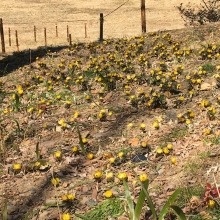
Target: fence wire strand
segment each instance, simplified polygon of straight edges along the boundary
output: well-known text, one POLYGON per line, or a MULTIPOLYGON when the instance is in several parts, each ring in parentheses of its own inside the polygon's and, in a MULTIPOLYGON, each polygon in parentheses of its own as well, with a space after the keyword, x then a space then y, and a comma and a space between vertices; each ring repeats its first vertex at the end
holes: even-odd
POLYGON ((120 8, 128 2, 130 0, 128 0, 122 4, 109 13, 103 17, 106 17, 114 12, 120 8))

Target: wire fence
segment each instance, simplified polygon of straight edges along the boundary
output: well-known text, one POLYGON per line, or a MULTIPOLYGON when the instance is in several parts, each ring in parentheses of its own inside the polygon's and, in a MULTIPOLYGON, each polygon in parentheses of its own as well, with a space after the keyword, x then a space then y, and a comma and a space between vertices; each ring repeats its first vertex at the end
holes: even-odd
MULTIPOLYGON (((179 4, 179 0, 165 1, 161 0, 153 1, 120 0, 108 1, 102 0, 96 1, 94 0, 86 1, 85 5, 79 1, 67 0, 40 1, 42 4, 34 3, 26 3, 23 5, 29 7, 21 10, 20 2, 33 1, 31 0, 20 1, 9 0, 1 3, 0 14, 3 19, 4 27, 4 35, 2 38, 0 29, 0 41, 4 38, 6 53, 18 50, 35 49, 46 44, 48 46, 60 46, 69 44, 69 33, 73 42, 91 42, 100 40, 100 13, 103 13, 103 39, 114 38, 121 38, 141 35, 144 31, 149 32, 161 30, 167 30, 184 28, 184 22, 175 6, 179 4), (146 1, 147 6, 146 9, 146 17, 142 20, 144 9, 141 4, 146 1), (6 9, 12 1, 13 3, 10 8, 12 9, 9 14, 6 9), (146 19, 146 31, 143 27, 143 20, 146 19), (113 8, 115 1, 119 3, 113 8), (15 31, 17 31, 17 41, 16 38, 15 31), (20 10, 20 14, 15 12, 20 10), (31 8, 35 10, 30 12, 31 8), (62 4, 66 2, 69 4, 62 4), (4 8, 1 6, 5 4, 4 8), (46 32, 46 41, 45 39, 46 32)), ((40 0, 36 0, 32 2, 37 2, 40 0)), ((201 0, 193 0, 198 2, 201 0)))
MULTIPOLYGON (((137 26, 135 20, 132 25, 131 19, 129 15, 129 11, 127 11, 127 14, 120 12, 120 9, 127 4, 131 0, 127 0, 112 10, 107 12, 103 16, 103 21, 97 14, 97 18, 87 19, 81 19, 71 20, 65 19, 61 20, 57 20, 57 22, 49 21, 43 22, 43 24, 30 24, 30 22, 21 22, 5 23, 3 28, 3 21, 1 26, 4 30, 2 34, 4 39, 1 39, 2 44, 4 40, 4 49, 2 45, 2 52, 10 52, 22 50, 27 49, 32 49, 36 48, 40 46, 57 46, 71 44, 71 41, 84 42, 88 42, 93 41, 100 40, 101 35, 101 31, 103 32, 103 26, 101 30, 101 25, 105 24, 104 27, 104 32, 105 38, 122 37, 129 36, 129 25, 131 26, 130 31, 133 36, 133 28, 137 26), (119 19, 123 19, 125 22, 124 27, 119 26, 118 23, 119 19), (119 35, 115 33, 119 33, 119 35)), ((138 28, 138 32, 140 33, 140 28, 138 28)), ((104 13, 100 13, 100 15, 104 13)))

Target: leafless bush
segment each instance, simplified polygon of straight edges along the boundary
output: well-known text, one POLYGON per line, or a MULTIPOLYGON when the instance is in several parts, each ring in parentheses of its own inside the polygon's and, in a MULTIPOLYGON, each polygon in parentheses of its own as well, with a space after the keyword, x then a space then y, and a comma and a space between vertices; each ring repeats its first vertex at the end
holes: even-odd
POLYGON ((176 7, 179 11, 183 20, 185 21, 186 25, 198 25, 196 24, 202 25, 206 23, 215 22, 220 21, 220 0, 202 0, 202 3, 199 4, 201 5, 193 6, 189 3, 186 7, 183 7, 183 3, 179 4, 181 5, 176 7))

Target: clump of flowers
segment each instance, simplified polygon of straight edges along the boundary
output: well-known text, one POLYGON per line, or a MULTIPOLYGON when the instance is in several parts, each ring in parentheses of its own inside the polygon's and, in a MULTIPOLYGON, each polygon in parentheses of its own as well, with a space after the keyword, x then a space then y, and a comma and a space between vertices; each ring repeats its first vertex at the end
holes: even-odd
POLYGON ((75 199, 75 195, 71 194, 66 194, 62 195, 62 201, 65 202, 71 203, 69 202, 71 202, 75 199))
POLYGON ((51 181, 51 182, 55 187, 59 185, 60 181, 60 180, 57 176, 56 178, 52 178, 51 181))
POLYGON ((98 117, 100 120, 101 121, 105 121, 107 116, 106 111, 105 109, 101 109, 98 115, 98 117))
POLYGON ((215 118, 216 110, 214 107, 211 106, 207 108, 207 115, 211 121, 212 120, 215 118))

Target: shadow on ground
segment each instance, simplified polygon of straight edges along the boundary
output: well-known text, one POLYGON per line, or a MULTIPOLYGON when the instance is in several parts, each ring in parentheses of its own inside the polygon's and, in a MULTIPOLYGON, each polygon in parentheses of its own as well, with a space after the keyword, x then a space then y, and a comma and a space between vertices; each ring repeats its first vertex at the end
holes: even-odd
POLYGON ((30 49, 18 52, 13 52, 13 54, 0 54, 0 77, 4 76, 26 65, 30 65, 34 62, 35 62, 37 57, 41 58, 45 56, 49 50, 53 53, 59 52, 59 51, 63 49, 68 48, 68 46, 58 46, 56 47, 39 47, 36 49, 32 50, 30 49))

